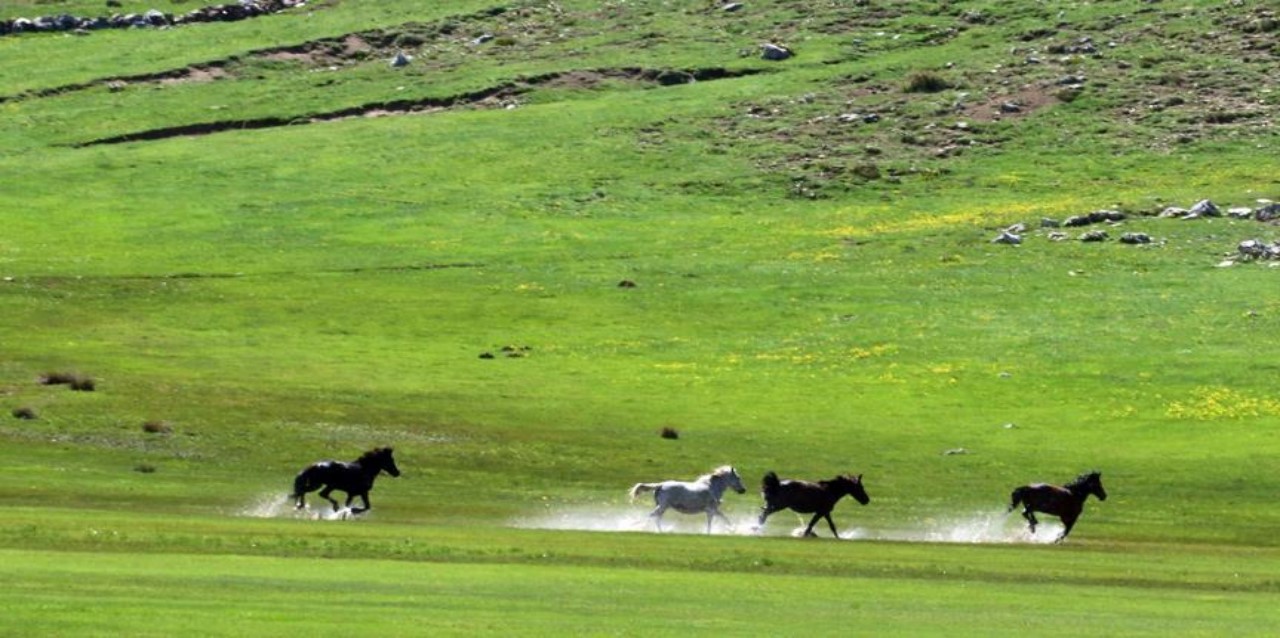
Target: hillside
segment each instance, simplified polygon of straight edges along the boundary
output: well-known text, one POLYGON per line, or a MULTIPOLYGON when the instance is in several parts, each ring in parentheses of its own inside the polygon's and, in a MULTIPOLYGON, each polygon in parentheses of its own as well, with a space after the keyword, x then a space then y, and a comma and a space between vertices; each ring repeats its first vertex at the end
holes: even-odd
MULTIPOLYGON (((528 622, 525 633, 635 633, 634 618, 603 592, 658 596, 668 578, 698 595, 663 609, 683 620, 714 608, 700 629, 754 633, 754 605, 819 632, 990 634, 988 621, 1053 635, 1109 626, 1118 634, 1266 633, 1274 617, 1280 400, 1268 347, 1279 326, 1280 205, 1279 13, 1270 2, 1076 2, 577 0, 523 2, 375 0, 235 3, 35 0, 0 4, 0 479, 11 518, 0 524, 0 553, 34 557, 0 572, 23 585, 11 610, 38 633, 167 633, 196 613, 213 634, 278 633, 265 597, 250 615, 226 614, 259 591, 284 591, 271 604, 306 606, 314 616, 350 582, 377 582, 362 600, 394 611, 372 626, 401 634, 405 621, 456 634, 494 633, 511 617, 528 622), (752 535, 761 475, 772 470, 787 478, 863 474, 871 504, 841 503, 834 517, 850 543, 792 541, 790 513, 752 535), (330 522, 320 506, 295 514, 284 499, 298 470, 319 459, 349 460, 379 445, 394 445, 401 478, 379 477, 368 515, 330 522), (727 462, 740 470, 747 492, 724 497, 736 533, 700 538, 702 518, 668 514, 678 533, 658 536, 626 492, 635 482, 695 477, 727 462), (1110 498, 1090 502, 1067 543, 1047 548, 1056 519, 1033 537, 1006 508, 1012 487, 1101 469, 1110 498), (539 594, 553 579, 562 598, 589 601, 569 610, 539 594), (1018 615, 1021 591, 1046 609, 1035 621, 1018 615), (855 619, 841 585, 869 595, 855 619), (458 623, 418 616, 423 599, 458 623), (805 592, 810 606, 788 609, 785 592, 805 592), (175 604, 159 611, 148 597, 173 591, 175 604), (155 628, 140 627, 137 610, 160 614, 155 628), (330 583, 311 560, 335 559, 330 583)), ((355 619, 289 629, 350 635, 355 619)), ((653 633, 684 632, 674 619, 653 633)))

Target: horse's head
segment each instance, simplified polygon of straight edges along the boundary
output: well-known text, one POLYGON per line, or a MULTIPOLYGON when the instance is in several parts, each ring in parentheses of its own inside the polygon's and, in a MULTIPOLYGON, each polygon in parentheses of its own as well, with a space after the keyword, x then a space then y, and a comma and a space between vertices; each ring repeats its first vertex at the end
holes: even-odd
POLYGON ((869 504, 870 499, 862 483, 862 475, 853 476, 848 474, 844 474, 836 479, 840 486, 846 493, 863 505, 869 504))
POLYGON ((376 467, 386 472, 393 477, 400 477, 400 472, 393 457, 393 448, 389 447, 382 447, 373 451, 376 467))
POLYGON ((741 478, 734 467, 730 466, 723 466, 713 472, 713 476, 723 479, 729 487, 739 494, 743 494, 746 490, 742 483, 741 478))
POLYGON ((1095 471, 1088 473, 1087 482, 1089 492, 1096 496, 1101 501, 1105 501, 1107 497, 1106 492, 1101 482, 1100 476, 1100 472, 1095 471))

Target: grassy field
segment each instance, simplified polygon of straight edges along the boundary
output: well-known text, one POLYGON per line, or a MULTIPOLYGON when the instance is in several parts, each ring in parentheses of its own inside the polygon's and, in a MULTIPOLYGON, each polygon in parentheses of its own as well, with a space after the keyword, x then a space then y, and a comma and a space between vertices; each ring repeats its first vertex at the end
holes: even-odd
MULTIPOLYGON (((853 634, 1266 635, 1276 620, 1279 514, 1274 506, 1280 415, 1270 346, 1280 322, 1270 263, 1230 261, 1240 240, 1279 240, 1275 225, 1242 218, 1161 218, 1159 211, 1204 200, 1252 209, 1280 195, 1274 10, 1266 4, 1030 3, 767 3, 730 12, 704 1, 483 3, 343 0, 234 23, 0 38, 0 486, 4 632, 16 635, 347 634, 366 628, 385 634, 853 634), (374 445, 394 445, 403 477, 380 479, 365 518, 329 521, 292 513, 283 501, 295 473, 318 458, 351 459, 374 445), (808 478, 863 472, 872 504, 842 503, 834 516, 849 542, 789 538, 799 519, 779 513, 759 535, 749 533, 761 474, 808 478), (750 489, 724 502, 736 528, 701 537, 696 516, 657 536, 625 493, 634 482, 693 477, 726 462, 739 467, 750 489), (1099 468, 1111 498, 1090 503, 1067 544, 1045 546, 1055 527, 1030 538, 1004 510, 1012 487, 1099 468), (1104 208, 1124 211, 1124 221, 1081 228, 1040 225, 1104 208), (91 377, 92 393, 37 382, 51 372, 91 377), (759 59, 761 42, 788 44, 797 55, 781 63, 759 59), (1027 226, 1017 247, 990 241, 1016 222, 1027 226), (1147 233, 1149 245, 1120 244, 1124 232, 1147 233), (387 64, 398 50, 414 56, 404 69, 387 64), (1107 242, 1078 240, 1103 228, 1107 242)), ((98 12, 97 3, 0 2, 0 17, 98 12)))

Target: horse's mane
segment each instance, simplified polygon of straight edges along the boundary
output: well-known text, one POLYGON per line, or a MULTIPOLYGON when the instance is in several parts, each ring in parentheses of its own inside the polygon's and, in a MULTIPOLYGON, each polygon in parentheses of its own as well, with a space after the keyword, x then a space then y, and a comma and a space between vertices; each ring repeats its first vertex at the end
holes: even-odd
POLYGON ((355 461, 361 463, 372 460, 378 457, 384 456, 392 452, 394 450, 389 447, 378 447, 365 452, 355 461))
POLYGON ((726 476, 736 471, 732 465, 724 465, 714 469, 712 472, 698 477, 697 481, 710 481, 713 477, 722 476, 726 476))
POLYGON ((1096 470, 1092 470, 1081 474, 1063 487, 1070 488, 1083 486, 1095 480, 1100 476, 1100 472, 1096 470))

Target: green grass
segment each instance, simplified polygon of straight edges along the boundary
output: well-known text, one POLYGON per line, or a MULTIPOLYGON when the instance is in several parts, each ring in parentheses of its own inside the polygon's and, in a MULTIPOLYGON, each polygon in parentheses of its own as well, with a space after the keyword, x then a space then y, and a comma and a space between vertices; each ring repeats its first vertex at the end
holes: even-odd
MULTIPOLYGON (((1267 347, 1280 322, 1267 264, 1215 267, 1243 238, 1278 239, 1274 226, 1224 219, 1181 221, 1143 215, 1209 197, 1225 207, 1278 196, 1275 132, 1256 123, 1274 115, 1276 83, 1248 22, 1264 10, 1193 2, 1175 12, 1130 1, 1050 10, 1027 3, 907 4, 834 10, 781 2, 728 15, 703 2, 521 4, 489 17, 484 3, 341 2, 259 20, 158 31, 0 37, 0 223, 0 504, 0 574, 15 587, 0 605, 14 632, 33 634, 349 633, 361 626, 386 633, 663 634, 679 632, 940 634, 1265 634, 1276 618, 1275 460, 1280 414, 1267 347), (692 477, 726 461, 740 468, 750 491, 725 498, 729 516, 745 527, 759 505, 754 486, 765 471, 806 478, 863 472, 873 503, 836 509, 842 531, 903 540, 975 519, 1017 529, 1001 517, 1012 487, 1101 469, 1111 499, 1091 502, 1066 545, 800 541, 784 537, 795 519, 782 514, 758 537, 522 530, 526 520, 557 516, 642 519, 646 505, 625 500, 633 482, 692 477), (246 514, 282 498, 303 465, 393 444, 404 477, 379 479, 368 519, 332 522, 246 514), (422 39, 409 68, 390 69, 387 49, 324 63, 264 58, 253 51, 377 31, 422 39), (505 99, 410 115, 301 123, 301 117, 398 99, 448 98, 509 83, 524 90, 505 99), (264 117, 300 118, 293 126, 80 147, 90 140, 174 126, 264 117), (1102 244, 1052 240, 1038 222, 1117 206, 1132 215, 1102 244), (754 74, 662 88, 622 68, 760 70, 754 74), (109 79, 218 63, 229 73, 219 81, 107 85, 109 79), (37 384, 38 375, 66 371, 93 377, 94 393, 37 384), (956 86, 932 94, 903 90, 913 73, 939 74, 956 86), (779 65, 756 58, 760 41, 785 41, 800 55, 779 65), (1052 97, 1063 74, 1088 76, 1077 100, 1052 97), (1047 52, 1085 37, 1107 46, 1099 56, 1047 52), (1018 248, 989 242, 1015 221, 1031 227, 1018 248), (1210 42, 1174 38, 1209 22, 1223 34, 1210 42), (1148 232, 1157 243, 1135 248, 1114 241, 1124 231, 1148 232), (1026 112, 994 119, 991 104, 1022 99, 1026 112), (506 36, 505 44, 471 45, 480 32, 506 36), (22 406, 40 418, 10 418, 22 406)), ((0 2, 0 15, 28 15, 47 6, 0 2)))

